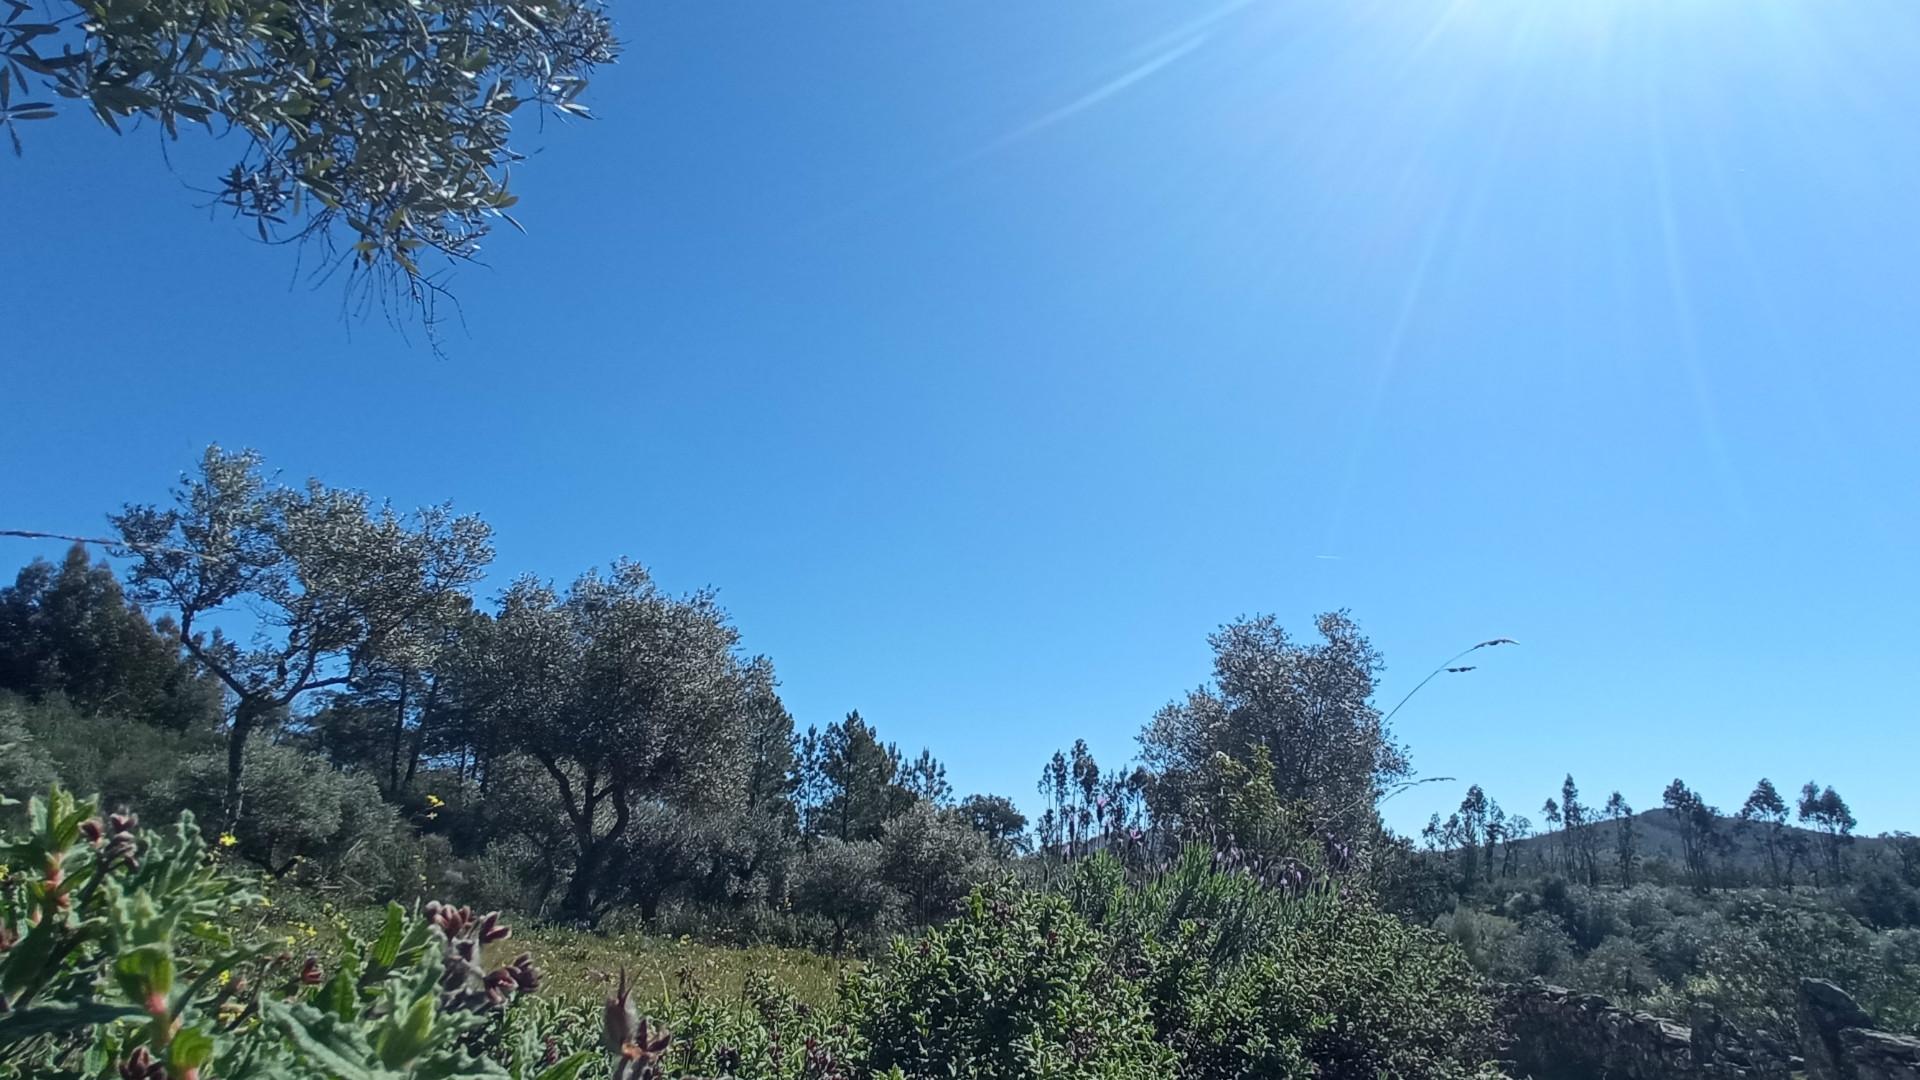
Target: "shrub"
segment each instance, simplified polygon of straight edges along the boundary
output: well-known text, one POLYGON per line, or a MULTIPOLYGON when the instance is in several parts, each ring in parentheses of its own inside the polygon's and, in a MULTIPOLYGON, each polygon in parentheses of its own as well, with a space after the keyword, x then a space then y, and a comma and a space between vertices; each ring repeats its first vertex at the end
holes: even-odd
POLYGON ((1900 876, 1892 870, 1881 868, 1869 871, 1854 888, 1854 902, 1865 921, 1876 928, 1891 929, 1920 925, 1920 891, 1907 886, 1900 876))
POLYGON ((1477 911, 1463 906, 1434 920, 1433 928, 1454 943, 1476 969, 1488 972, 1500 972, 1519 928, 1513 921, 1494 914, 1477 911))
MULTIPOLYGON (((30 792, 47 790, 59 778, 54 762, 26 725, 19 700, 11 695, 0 696, 0 791, 30 792)), ((24 810, 17 805, 0 811, 0 821, 11 823, 24 817, 24 810)))
POLYGON ((1308 1075, 1328 1080, 1372 1080, 1380 1076, 1443 1078, 1482 1076, 1491 1053, 1489 1005, 1466 958, 1439 936, 1363 905, 1330 898, 1300 905, 1300 919, 1269 949, 1224 985, 1207 993, 1197 1013, 1196 1031, 1182 1042, 1189 1047, 1188 1076, 1213 1078, 1308 1075))
POLYGON ((114 715, 90 714, 77 709, 56 695, 32 704, 12 695, 0 695, 0 717, 12 716, 53 772, 53 776, 30 785, 19 784, 20 778, 0 777, 10 791, 44 791, 54 777, 70 789, 98 793, 104 806, 115 808, 137 803, 155 781, 176 775, 184 758, 217 746, 217 737, 210 731, 175 731, 114 715))
MULTIPOLYGON (((11 946, 0 953, 0 987, 9 1007, 0 1014, 0 1077, 97 1076, 192 1078, 204 1071, 218 1077, 378 1077, 395 1080, 501 1077, 502 1067, 477 1055, 493 1017, 539 981, 525 955, 487 970, 482 951, 508 934, 495 918, 431 904, 422 918, 391 905, 377 940, 355 942, 338 956, 300 960, 236 940, 230 929, 256 898, 241 879, 222 872, 188 813, 168 836, 142 830, 129 815, 98 816, 96 807, 57 789, 30 805, 25 833, 4 838, 4 858, 19 871, 0 894, 0 933, 11 946)), ((501 1051, 511 1076, 569 1080, 593 1055, 583 1051, 542 1072, 545 1047, 537 1041, 501 1051)))
POLYGON ((1109 942, 1086 923, 1061 895, 1028 892, 1001 885, 975 890, 959 917, 914 941, 895 941, 890 963, 858 979, 848 992, 855 1039, 871 1069, 897 1069, 909 1078, 963 1076, 989 1080, 1131 1078, 1172 1074, 1173 1055, 1157 1042, 1145 1002, 1129 980, 1118 978, 1107 962, 1109 942))
POLYGON ((881 848, 877 841, 843 841, 824 837, 798 863, 792 898, 796 914, 818 917, 831 927, 831 948, 841 952, 853 938, 873 935, 891 922, 901 903, 897 893, 881 878, 881 848))
POLYGON ((985 875, 987 862, 986 838, 956 816, 939 811, 923 799, 885 825, 881 839, 881 872, 888 884, 901 895, 909 918, 917 925, 926 925, 954 913, 972 885, 985 875))
POLYGON ((1583 988, 1598 992, 1620 1001, 1639 1001, 1659 988, 1659 981, 1643 948, 1630 937, 1609 937, 1580 960, 1575 968, 1573 981, 1583 988))
POLYGON ((1523 979, 1537 977, 1552 979, 1562 976, 1569 970, 1573 952, 1572 940, 1562 927, 1559 919, 1546 912, 1537 912, 1525 917, 1521 922, 1519 932, 1508 941, 1503 963, 1496 969, 1503 976, 1523 979))
POLYGON ((1439 934, 1415 928, 1326 882, 1275 889, 1242 871, 1217 869, 1210 851, 1190 848, 1168 872, 1132 885, 1115 861, 1087 860, 1067 889, 1075 904, 1108 936, 1116 971, 1142 988, 1159 1038, 1182 1055, 1179 1075, 1207 1080, 1248 1077, 1308 1076, 1373 1080, 1377 1075, 1444 1077, 1477 1075, 1488 1055, 1489 1012, 1477 978, 1463 953, 1439 934))
POLYGON ((1920 1034, 1920 929, 1903 929, 1881 935, 1875 944, 1876 966, 1885 976, 1863 992, 1862 1002, 1872 1012, 1883 1027, 1908 1034, 1920 1034))

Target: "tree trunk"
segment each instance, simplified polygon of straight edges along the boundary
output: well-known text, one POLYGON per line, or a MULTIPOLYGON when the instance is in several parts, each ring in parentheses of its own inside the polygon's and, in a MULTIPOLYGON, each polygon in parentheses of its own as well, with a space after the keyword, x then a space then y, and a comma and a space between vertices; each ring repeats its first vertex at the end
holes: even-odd
POLYGON ((587 920, 591 918, 593 889, 606 853, 605 837, 594 841, 589 830, 576 830, 580 855, 569 883, 562 907, 568 916, 575 919, 587 920))
POLYGON ((576 838, 580 851, 580 858, 568 888, 564 906, 571 917, 592 921, 594 892, 599 883, 601 872, 614 845, 624 836, 631 819, 631 810, 625 787, 604 788, 601 795, 588 795, 583 814, 574 818, 576 838), (616 819, 609 832, 597 839, 592 837, 592 824, 601 796, 612 796, 616 819))
POLYGON ((390 799, 399 792, 399 764, 405 733, 405 721, 408 698, 409 681, 406 672, 402 671, 395 709, 390 744, 389 772, 387 790, 390 799))
POLYGON ((234 718, 228 735, 227 756, 227 783, 223 804, 225 820, 224 832, 235 832, 242 808, 242 784, 246 744, 262 715, 271 707, 255 697, 242 697, 235 708, 234 718))
POLYGON ((410 743, 406 770, 401 789, 410 789, 416 776, 429 726, 434 718, 438 695, 439 681, 437 677, 429 681, 426 699, 422 706, 421 716, 410 743))

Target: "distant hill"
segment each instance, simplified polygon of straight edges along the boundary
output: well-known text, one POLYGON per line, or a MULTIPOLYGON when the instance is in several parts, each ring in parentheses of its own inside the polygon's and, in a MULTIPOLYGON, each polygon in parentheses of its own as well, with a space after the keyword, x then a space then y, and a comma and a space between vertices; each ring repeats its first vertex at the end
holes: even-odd
MULTIPOLYGON (((1663 860, 1679 867, 1685 863, 1680 830, 1673 814, 1663 807, 1635 814, 1631 819, 1637 834, 1636 845, 1642 860, 1663 860)), ((1729 843, 1729 847, 1715 859, 1716 865, 1754 873, 1766 873, 1767 859, 1762 826, 1748 827, 1735 816, 1716 816, 1715 832, 1729 843)), ((1898 863, 1886 838, 1857 836, 1846 852, 1849 862, 1855 864, 1884 859, 1897 867, 1898 863)), ((1558 850, 1562 834, 1537 835, 1517 844, 1530 867, 1537 856, 1543 857, 1546 850, 1558 850)), ((1598 838, 1601 858, 1609 864, 1613 857, 1618 821, 1602 821, 1590 826, 1598 838)), ((1820 851, 1824 833, 1789 825, 1784 832, 1804 838, 1812 852, 1820 851)))

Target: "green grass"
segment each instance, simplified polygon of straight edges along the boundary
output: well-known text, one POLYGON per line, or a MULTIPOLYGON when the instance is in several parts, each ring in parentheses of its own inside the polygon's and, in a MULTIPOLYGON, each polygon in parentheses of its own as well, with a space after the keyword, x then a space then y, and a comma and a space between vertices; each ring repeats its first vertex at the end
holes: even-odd
POLYGON ((832 1000, 840 978, 854 962, 802 950, 760 946, 742 948, 705 944, 688 938, 670 939, 629 932, 605 934, 559 927, 536 927, 517 931, 510 941, 532 953, 553 995, 568 999, 603 998, 623 966, 639 992, 652 997, 674 991, 689 976, 702 991, 737 996, 749 973, 763 973, 802 1000, 818 1006, 832 1000))
MULTIPOLYGON (((542 995, 565 1001, 600 1001, 624 971, 639 994, 652 998, 678 990, 688 978, 705 994, 738 995, 750 973, 763 973, 804 1002, 820 1006, 832 1001, 841 977, 858 966, 858 961, 796 949, 767 946, 738 947, 650 935, 628 929, 602 932, 536 923, 531 917, 506 913, 502 919, 514 930, 511 938, 492 947, 503 960, 524 951, 531 953, 543 978, 542 995)), ((297 887, 265 883, 266 896, 251 937, 277 939, 290 954, 330 955, 349 932, 366 939, 376 935, 384 915, 384 906, 336 906, 323 894, 297 887)))

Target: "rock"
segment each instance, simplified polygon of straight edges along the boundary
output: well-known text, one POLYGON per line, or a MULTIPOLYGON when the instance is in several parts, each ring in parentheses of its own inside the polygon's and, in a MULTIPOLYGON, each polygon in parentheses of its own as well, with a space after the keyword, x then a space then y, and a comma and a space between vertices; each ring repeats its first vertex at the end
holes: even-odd
POLYGON ((1803 979, 1799 987, 1797 1010, 1801 1033, 1801 1047, 1809 1080, 1920 1080, 1920 1039, 1874 1030, 1872 1018, 1841 988, 1828 980, 1803 979))
POLYGON ((1853 1080, 1920 1080, 1920 1038, 1861 1028, 1850 1028, 1839 1031, 1840 1056, 1849 1072, 1845 1074, 1853 1080))

